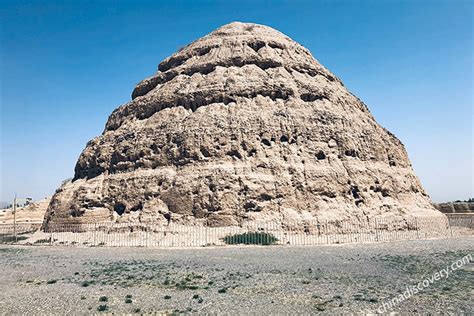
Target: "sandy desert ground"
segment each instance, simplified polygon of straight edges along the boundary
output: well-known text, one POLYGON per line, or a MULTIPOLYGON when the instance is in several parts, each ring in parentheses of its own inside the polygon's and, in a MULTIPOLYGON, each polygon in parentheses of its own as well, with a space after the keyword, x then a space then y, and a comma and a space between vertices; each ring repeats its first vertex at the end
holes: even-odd
MULTIPOLYGON (((259 246, 187 249, 102 248, 44 247, 0 246, 1 277, 0 282, 0 314, 81 314, 105 312, 114 313, 230 313, 234 312, 263 314, 284 313, 375 313, 382 303, 402 293, 408 285, 414 285, 463 257, 474 253, 474 235, 449 239, 406 241, 389 243, 296 247, 274 246, 259 246)), ((473 293, 474 265, 471 261, 454 272, 447 278, 439 280, 393 309, 403 313, 474 313, 473 293)))

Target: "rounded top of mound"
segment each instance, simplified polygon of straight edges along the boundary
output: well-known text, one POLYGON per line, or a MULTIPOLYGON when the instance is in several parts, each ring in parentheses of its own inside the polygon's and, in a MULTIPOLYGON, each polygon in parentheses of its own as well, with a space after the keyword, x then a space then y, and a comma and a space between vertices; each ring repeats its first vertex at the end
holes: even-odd
POLYGON ((105 130, 115 130, 125 122, 135 118, 146 119, 162 109, 181 106, 194 111, 199 107, 217 103, 227 104, 245 99, 253 99, 259 96, 268 97, 272 100, 281 99, 301 98, 305 101, 312 101, 326 97, 328 85, 342 86, 342 82, 316 60, 308 50, 282 33, 267 26, 250 23, 234 22, 223 26, 187 45, 158 64, 158 72, 153 76, 144 80, 137 85, 132 94, 133 101, 117 109, 110 117, 105 130))
POLYGON ((249 35, 254 36, 258 35, 263 36, 270 36, 275 38, 280 37, 290 40, 287 36, 280 32, 268 26, 263 25, 254 23, 248 23, 240 22, 236 21, 222 26, 217 29, 206 36, 206 37, 219 36, 242 36, 249 35))
POLYGON ((251 23, 232 22, 223 26, 182 48, 177 52, 160 63, 158 68, 160 72, 165 72, 178 66, 185 65, 189 66, 194 62, 225 59, 230 57, 235 60, 261 57, 257 59, 278 59, 280 54, 267 52, 268 49, 290 50, 292 52, 284 54, 290 59, 304 61, 301 59, 308 59, 307 62, 311 62, 313 58, 309 51, 287 36, 280 32, 270 27, 262 25, 251 23))

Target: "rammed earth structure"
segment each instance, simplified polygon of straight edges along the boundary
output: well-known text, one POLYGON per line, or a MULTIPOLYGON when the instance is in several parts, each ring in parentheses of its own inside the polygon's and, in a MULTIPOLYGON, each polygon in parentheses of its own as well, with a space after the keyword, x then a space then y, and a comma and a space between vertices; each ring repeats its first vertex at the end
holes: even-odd
POLYGON ((53 197, 45 218, 45 225, 56 222, 79 223, 104 221, 163 222, 172 221, 197 225, 219 226, 238 225, 246 221, 348 220, 363 221, 375 218, 392 218, 401 222, 408 217, 445 217, 432 206, 411 165, 404 147, 400 140, 377 123, 365 104, 346 89, 341 81, 314 58, 308 50, 282 33, 263 25, 236 22, 224 26, 188 45, 160 63, 156 74, 138 84, 133 92, 131 101, 119 107, 110 115, 103 133, 89 142, 77 161, 73 180, 63 185, 53 197))

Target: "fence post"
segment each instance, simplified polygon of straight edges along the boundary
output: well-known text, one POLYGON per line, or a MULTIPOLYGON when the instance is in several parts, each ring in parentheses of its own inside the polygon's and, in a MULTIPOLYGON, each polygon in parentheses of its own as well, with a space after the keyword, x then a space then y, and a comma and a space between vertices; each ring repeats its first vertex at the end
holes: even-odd
POLYGON ((148 225, 149 224, 145 223, 145 247, 148 247, 148 225))
POLYGON ((16 197, 16 192, 15 195, 13 206, 14 223, 14 235, 15 243, 17 243, 17 238, 16 221, 16 202, 17 204, 16 197))
POLYGON ((379 242, 379 238, 378 223, 377 218, 375 218, 375 226, 376 238, 376 242, 379 242))
POLYGON ((329 240, 328 227, 328 220, 326 220, 326 243, 329 244, 329 240))
POLYGON ((420 239, 419 234, 419 230, 418 219, 419 218, 415 217, 415 223, 417 235, 417 239, 420 239))
POLYGON ((449 220, 449 218, 447 218, 447 223, 450 231, 451 237, 453 237, 453 233, 451 224, 449 220))

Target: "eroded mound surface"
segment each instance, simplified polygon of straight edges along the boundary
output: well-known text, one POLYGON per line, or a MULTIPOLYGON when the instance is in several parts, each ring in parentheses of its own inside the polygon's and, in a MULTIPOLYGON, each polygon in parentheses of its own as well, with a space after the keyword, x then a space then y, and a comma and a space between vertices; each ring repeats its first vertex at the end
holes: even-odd
POLYGON ((231 23, 192 43, 160 63, 156 75, 139 83, 132 93, 132 101, 117 108, 110 116, 103 134, 90 141, 78 160, 73 181, 62 186, 53 197, 45 222, 61 221, 82 222, 116 219, 127 221, 166 221, 195 222, 207 225, 235 225, 245 220, 260 219, 282 221, 308 219, 364 219, 375 216, 442 216, 431 204, 412 168, 403 145, 395 136, 377 124, 365 105, 345 88, 341 81, 315 60, 308 50, 283 34, 266 26, 243 23, 231 23))

